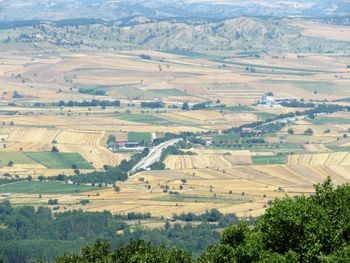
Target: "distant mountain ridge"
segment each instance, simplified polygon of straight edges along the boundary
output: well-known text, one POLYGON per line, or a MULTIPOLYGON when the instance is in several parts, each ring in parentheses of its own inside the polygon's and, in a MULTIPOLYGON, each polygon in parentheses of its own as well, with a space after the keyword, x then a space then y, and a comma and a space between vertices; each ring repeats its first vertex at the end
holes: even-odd
POLYGON ((137 16, 144 16, 152 18, 168 18, 183 17, 204 18, 208 19, 213 18, 218 18, 225 19, 233 17, 246 16, 266 16, 281 17, 292 16, 325 17, 340 17, 349 16, 350 12, 350 5, 349 1, 343 0, 292 0, 288 1, 266 0, 247 0, 245 1, 237 0, 224 1, 214 0, 203 1, 195 0, 89 0, 0 0, 0 20, 4 21, 27 20, 37 19, 40 20, 57 20, 79 18, 91 18, 109 20, 116 20, 124 17, 137 16))

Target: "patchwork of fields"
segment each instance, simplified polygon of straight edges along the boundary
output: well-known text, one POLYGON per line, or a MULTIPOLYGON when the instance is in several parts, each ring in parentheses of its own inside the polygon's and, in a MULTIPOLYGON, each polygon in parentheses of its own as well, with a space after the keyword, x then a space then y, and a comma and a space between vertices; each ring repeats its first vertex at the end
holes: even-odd
MULTIPOLYGON (((307 54, 303 55, 287 54, 276 56, 265 54, 260 56, 230 52, 168 52, 139 50, 111 53, 70 53, 62 55, 26 55, 7 58, 5 53, 0 59, 0 85, 5 88, 0 97, 0 175, 34 179, 0 185, 0 192, 8 194, 0 199, 9 199, 15 204, 47 205, 48 199, 58 199, 58 211, 81 209, 92 211, 110 210, 114 213, 149 212, 156 216, 171 217, 173 213, 190 212, 201 213, 214 207, 225 213, 234 213, 242 217, 261 215, 270 201, 277 197, 313 194, 313 185, 330 176, 336 184, 350 182, 350 141, 348 137, 350 130, 349 112, 340 112, 289 122, 282 129, 254 137, 255 141, 245 134, 223 132, 227 129, 269 119, 279 115, 309 109, 304 107, 257 105, 257 101, 265 94, 272 94, 276 98, 292 98, 321 103, 338 103, 348 105, 350 77, 347 67, 350 62, 347 56, 339 55, 307 54), (194 144, 184 150, 192 153, 179 155, 171 154, 164 158, 165 170, 139 172, 124 182, 116 182, 121 192, 116 192, 111 186, 97 187, 90 184, 72 185, 59 182, 40 182, 36 179, 40 176, 73 175, 77 167, 81 173, 105 170, 106 165, 117 166, 124 160, 129 160, 139 149, 112 149, 107 143, 111 135, 118 141, 138 142, 149 147, 154 138, 162 138, 167 133, 175 133, 194 132, 199 137, 209 134, 214 142, 206 145, 194 144), (105 102, 119 100, 120 106, 103 106, 105 102), (73 102, 84 102, 90 106, 76 106, 73 102), (143 106, 141 102, 148 102, 157 107, 143 106), (83 206, 79 201, 87 199, 91 201, 83 206), (312 129, 312 134, 304 134, 307 129, 312 129), (96 101, 103 101, 102 105, 96 106, 96 101), (200 105, 206 102, 210 107, 200 105), (197 110, 189 109, 199 105, 197 110)), ((304 34, 313 34, 311 24, 304 34)))

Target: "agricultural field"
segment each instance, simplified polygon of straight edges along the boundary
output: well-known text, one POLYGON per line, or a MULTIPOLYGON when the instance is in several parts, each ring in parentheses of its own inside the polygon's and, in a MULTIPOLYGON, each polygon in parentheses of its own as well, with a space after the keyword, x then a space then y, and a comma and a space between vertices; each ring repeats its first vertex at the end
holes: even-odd
POLYGON ((0 184, 0 193, 21 194, 29 194, 27 195, 34 194, 40 195, 51 194, 69 194, 87 192, 91 191, 96 190, 96 187, 87 186, 81 185, 71 185, 63 183, 53 182, 46 182, 30 181, 32 182, 24 181, 12 183, 4 184, 0 184))
MULTIPOLYGON (((280 212, 292 207, 276 200, 285 198, 287 202, 296 204, 301 200, 306 210, 310 203, 315 208, 309 216, 331 212, 327 207, 317 209, 316 191, 333 188, 335 194, 350 182, 350 0, 239 1, 235 0, 117 0, 49 0, 0 0, 0 211, 0 262, 26 263, 37 261, 57 262, 66 258, 85 257, 83 246, 92 246, 94 252, 106 239, 116 250, 109 258, 135 245, 130 240, 150 242, 151 254, 168 261, 175 253, 179 261, 241 261, 254 249, 254 260, 297 261, 325 261, 348 256, 348 242, 340 230, 350 231, 333 220, 331 225, 316 216, 313 225, 332 227, 338 246, 319 242, 290 242, 285 246, 289 236, 281 223, 278 237, 287 234, 287 238, 268 240, 268 233, 260 233, 261 219, 285 219, 280 212), (228 234, 243 230, 246 242, 239 249, 230 241, 219 239, 225 228, 228 234), (224 260, 218 257, 222 245, 230 250, 224 260), (267 246, 261 246, 253 240, 256 236, 267 241, 267 246)), ((140 245, 137 259, 148 258, 140 245)), ((265 220, 266 226, 276 224, 277 220, 265 220)))
POLYGON ((35 161, 27 156, 27 155, 21 152, 2 152, 0 153, 0 157, 1 163, 0 161, 1 166, 5 166, 6 165, 10 162, 12 161, 13 162, 16 164, 31 164, 35 163, 35 161))
POLYGON ((261 156, 257 155, 252 157, 252 162, 257 165, 261 165, 278 164, 284 164, 287 162, 287 158, 285 155, 281 155, 261 156))
POLYGON ((116 118, 123 120, 132 122, 149 124, 154 125, 166 125, 170 123, 172 123, 167 120, 162 118, 160 118, 157 116, 149 114, 145 114, 139 113, 140 114, 134 113, 135 114, 128 113, 126 114, 117 114, 116 118))
MULTIPOLYGON (((258 101, 267 92, 277 98, 292 98, 315 102, 348 105, 350 77, 347 67, 350 60, 340 54, 297 54, 285 53, 277 56, 265 53, 260 55, 238 54, 232 51, 211 52, 131 50, 108 53, 104 51, 94 52, 72 52, 62 50, 51 54, 29 53, 21 56, 0 53, 0 84, 3 88, 0 97, 0 174, 24 179, 31 175, 32 181, 22 181, 0 185, 0 193, 11 193, 1 199, 9 199, 15 204, 47 205, 49 199, 58 199, 58 211, 81 209, 88 211, 100 211, 109 210, 114 213, 151 212, 153 216, 170 218, 175 213, 190 212, 201 213, 214 207, 225 213, 236 213, 239 217, 259 216, 265 211, 270 201, 286 195, 294 196, 313 194, 313 185, 330 176, 336 184, 348 182, 350 178, 349 142, 350 114, 346 111, 289 121, 282 129, 253 137, 255 141, 245 134, 225 130, 264 121, 284 114, 308 110, 302 107, 258 105, 258 101), (108 149, 107 140, 112 135, 119 141, 143 142, 151 146, 154 138, 163 138, 167 132, 177 134, 182 132, 194 132, 198 138, 207 136, 212 137, 212 143, 192 144, 182 151, 190 153, 168 155, 164 159, 165 170, 142 171, 132 175, 125 181, 115 181, 121 191, 115 191, 111 184, 95 187, 89 184, 72 185, 59 182, 40 182, 36 179, 40 176, 74 175, 73 166, 77 166, 81 173, 103 172, 106 166, 116 167, 124 160, 131 160, 141 149, 108 149), (118 106, 105 105, 106 101, 118 101, 118 106), (201 103, 209 103, 196 110, 190 108, 201 103), (87 198, 90 202, 83 205, 79 202, 87 198), (306 129, 312 129, 312 134, 305 134, 306 129), (141 102, 148 102, 150 106, 143 106, 141 102), (77 106, 74 102, 85 103, 77 106), (186 102, 189 108, 183 108, 186 102), (52 152, 54 146, 58 152, 52 152)), ((311 24, 305 34, 313 34, 311 24)))
POLYGON ((74 164, 79 169, 93 169, 93 167, 88 163, 77 153, 65 153, 45 152, 28 152, 24 154, 31 159, 44 166, 50 169, 68 169, 72 167, 74 164))
POLYGON ((128 141, 134 142, 138 142, 151 143, 152 141, 152 137, 151 133, 143 132, 129 132, 128 135, 128 141))

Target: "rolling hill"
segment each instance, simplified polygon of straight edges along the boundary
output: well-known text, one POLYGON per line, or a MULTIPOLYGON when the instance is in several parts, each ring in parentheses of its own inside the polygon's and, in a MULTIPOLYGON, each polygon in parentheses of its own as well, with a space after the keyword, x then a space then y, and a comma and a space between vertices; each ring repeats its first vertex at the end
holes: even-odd
POLYGON ((144 17, 135 17, 133 18, 108 21, 96 19, 85 19, 63 20, 54 22, 37 20, 8 23, 0 23, 0 41, 4 50, 15 47, 21 44, 25 44, 27 48, 60 47, 67 48, 128 49, 147 49, 170 50, 182 49, 191 50, 234 50, 240 52, 274 52, 319 53, 337 53, 349 50, 350 46, 350 39, 347 26, 338 27, 337 39, 332 39, 330 34, 326 33, 333 30, 335 26, 308 21, 297 18, 274 19, 270 18, 255 18, 243 17, 214 21, 203 19, 172 19, 160 20, 144 17))

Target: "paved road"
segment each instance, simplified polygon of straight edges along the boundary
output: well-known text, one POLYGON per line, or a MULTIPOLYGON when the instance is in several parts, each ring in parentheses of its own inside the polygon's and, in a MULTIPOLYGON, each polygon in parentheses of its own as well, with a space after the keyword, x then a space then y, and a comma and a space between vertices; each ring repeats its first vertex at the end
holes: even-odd
POLYGON ((177 139, 173 139, 160 144, 159 145, 152 148, 147 156, 141 160, 138 164, 136 164, 130 172, 130 173, 134 173, 136 171, 140 169, 145 169, 154 163, 160 160, 161 154, 162 154, 162 150, 182 140, 181 138, 177 139))

